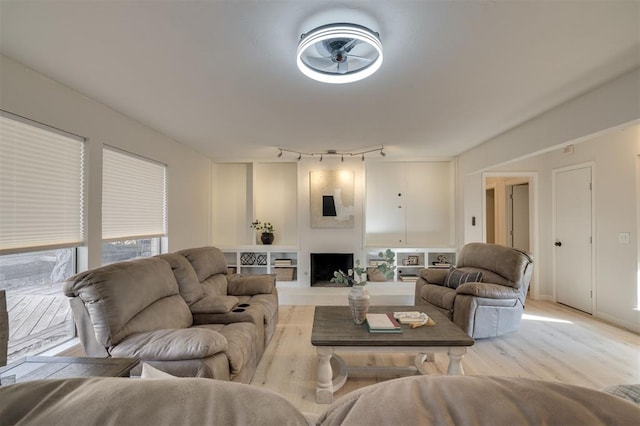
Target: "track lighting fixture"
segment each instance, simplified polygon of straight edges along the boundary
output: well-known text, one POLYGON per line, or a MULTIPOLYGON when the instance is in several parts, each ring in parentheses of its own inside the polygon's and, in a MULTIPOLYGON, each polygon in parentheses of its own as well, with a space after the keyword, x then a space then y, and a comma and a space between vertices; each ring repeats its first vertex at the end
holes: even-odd
POLYGON ((386 153, 382 150, 385 148, 382 146, 376 148, 353 151, 355 152, 340 151, 332 149, 320 152, 305 152, 283 148, 278 148, 277 158, 282 158, 284 153, 297 154, 297 160, 300 161, 304 156, 311 157, 319 156, 319 161, 322 162, 325 156, 339 156, 341 161, 344 162, 344 157, 347 156, 352 157, 357 156, 361 156, 361 161, 365 161, 366 154, 375 152, 379 152, 382 157, 386 157, 386 153))

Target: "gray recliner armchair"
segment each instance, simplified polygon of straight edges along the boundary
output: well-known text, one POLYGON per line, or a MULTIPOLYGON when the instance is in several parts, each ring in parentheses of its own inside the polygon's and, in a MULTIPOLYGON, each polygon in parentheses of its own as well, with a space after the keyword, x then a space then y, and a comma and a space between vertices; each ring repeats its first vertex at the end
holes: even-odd
POLYGON ((415 305, 429 304, 436 307, 470 336, 477 339, 494 337, 518 330, 524 307, 533 268, 533 260, 530 254, 517 249, 493 244, 469 243, 463 247, 458 256, 456 268, 451 270, 433 269, 422 269, 416 283, 415 292, 415 305), (451 277, 457 278, 464 277, 459 283, 451 277), (481 278, 477 280, 475 273, 481 273, 481 278), (464 278, 472 277, 466 283, 464 278))

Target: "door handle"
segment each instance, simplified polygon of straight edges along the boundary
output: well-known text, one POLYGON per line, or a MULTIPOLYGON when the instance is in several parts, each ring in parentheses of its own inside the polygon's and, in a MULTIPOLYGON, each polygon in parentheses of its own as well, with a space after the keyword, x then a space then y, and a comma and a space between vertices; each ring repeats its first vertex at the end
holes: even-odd
POLYGON ((560 247, 562 246, 562 243, 559 241, 558 241, 554 243, 555 246, 560 247))

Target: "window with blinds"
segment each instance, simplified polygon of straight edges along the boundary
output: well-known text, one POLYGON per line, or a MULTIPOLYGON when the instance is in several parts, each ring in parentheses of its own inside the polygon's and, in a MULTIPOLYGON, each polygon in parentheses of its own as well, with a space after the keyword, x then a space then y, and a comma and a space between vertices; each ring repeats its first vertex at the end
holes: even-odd
POLYGON ((102 217, 102 237, 104 241, 130 240, 165 236, 166 222, 166 165, 108 147, 103 150, 102 217))
POLYGON ((73 247, 83 245, 84 139, 5 112, 0 110, 0 254, 5 254, 53 248, 73 247))

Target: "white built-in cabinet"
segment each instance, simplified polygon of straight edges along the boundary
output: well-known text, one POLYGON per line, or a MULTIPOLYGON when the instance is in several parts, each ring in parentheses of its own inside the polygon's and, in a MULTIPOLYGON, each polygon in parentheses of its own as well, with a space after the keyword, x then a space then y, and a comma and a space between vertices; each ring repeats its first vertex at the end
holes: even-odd
POLYGON ((365 234, 365 247, 451 247, 455 246, 454 235, 454 169, 452 161, 435 161, 431 162, 376 162, 368 163, 366 169, 365 234))
POLYGON ((270 246, 266 245, 258 245, 254 246, 247 246, 226 248, 222 248, 229 271, 229 273, 248 274, 275 274, 277 278, 277 283, 288 282, 292 282, 297 280, 298 257, 298 252, 295 247, 270 246))
MULTIPOLYGON (((399 248, 390 248, 395 254, 395 267, 393 281, 416 281, 420 270, 424 268, 433 268, 448 269, 456 263, 456 251, 452 248, 399 248)), ((379 253, 384 252, 387 248, 368 248, 366 258, 366 267, 374 267, 379 262, 383 260, 379 253)))

